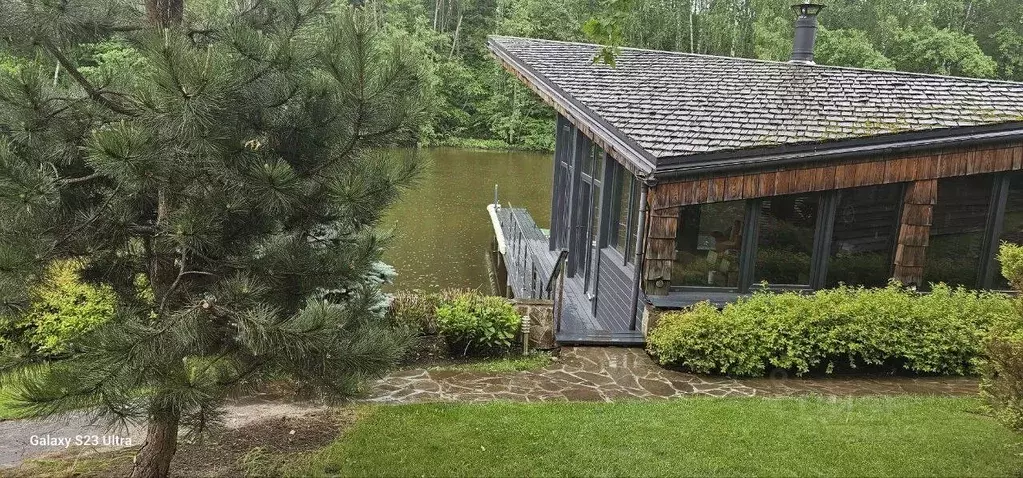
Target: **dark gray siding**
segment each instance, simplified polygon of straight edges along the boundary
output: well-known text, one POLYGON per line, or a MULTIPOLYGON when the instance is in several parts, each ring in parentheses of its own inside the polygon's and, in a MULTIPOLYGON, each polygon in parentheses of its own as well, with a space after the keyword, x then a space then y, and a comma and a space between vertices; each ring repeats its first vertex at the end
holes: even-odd
POLYGON ((632 316, 629 312, 632 300, 633 276, 632 266, 623 266, 623 258, 620 253, 612 248, 605 248, 600 251, 601 255, 599 271, 599 279, 597 296, 596 317, 598 322, 606 326, 613 324, 617 325, 617 330, 628 330, 632 316))

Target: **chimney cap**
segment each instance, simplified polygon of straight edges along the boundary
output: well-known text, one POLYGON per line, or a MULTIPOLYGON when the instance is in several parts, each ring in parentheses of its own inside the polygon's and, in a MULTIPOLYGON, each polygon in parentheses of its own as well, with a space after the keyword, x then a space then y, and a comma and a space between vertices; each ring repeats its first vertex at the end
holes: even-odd
POLYGON ((826 7, 823 4, 811 3, 809 1, 799 4, 792 5, 792 9, 801 17, 808 16, 816 16, 826 7))

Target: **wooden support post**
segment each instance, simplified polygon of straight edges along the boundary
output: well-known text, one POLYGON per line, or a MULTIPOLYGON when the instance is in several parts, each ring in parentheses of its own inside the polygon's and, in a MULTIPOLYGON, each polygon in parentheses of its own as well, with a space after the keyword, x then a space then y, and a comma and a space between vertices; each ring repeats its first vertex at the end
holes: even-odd
POLYGON ((896 252, 893 277, 904 285, 923 286, 923 277, 926 255, 933 215, 933 209, 937 199, 938 180, 926 180, 910 183, 906 190, 896 252))
POLYGON ((650 234, 647 238, 647 264, 643 264, 648 268, 642 276, 647 278, 647 294, 653 296, 666 296, 671 287, 671 270, 675 262, 675 236, 678 232, 678 208, 650 211, 650 234))
MULTIPOLYGON (((679 229, 680 207, 657 210, 652 209, 649 213, 649 234, 647 240, 644 277, 646 281, 646 294, 651 295, 667 295, 670 291, 676 246, 676 237, 679 229)), ((655 186, 651 191, 652 196, 658 194, 658 190, 655 186)))

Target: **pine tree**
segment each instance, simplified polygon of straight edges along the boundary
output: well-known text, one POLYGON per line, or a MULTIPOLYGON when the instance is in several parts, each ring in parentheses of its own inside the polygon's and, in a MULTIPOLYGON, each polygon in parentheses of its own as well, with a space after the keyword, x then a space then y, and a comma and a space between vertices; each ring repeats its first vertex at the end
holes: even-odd
POLYGON ((25 309, 31 287, 53 260, 83 259, 82 279, 111 286, 119 299, 115 318, 74 344, 78 353, 62 361, 35 365, 16 357, 4 362, 8 381, 26 410, 43 417, 86 409, 111 420, 145 423, 148 431, 132 476, 167 476, 180 430, 201 433, 215 423, 227 396, 271 371, 290 375, 325 398, 343 399, 398 360, 403 340, 388 329, 382 318, 386 300, 379 286, 391 272, 380 261, 382 239, 375 229, 383 211, 415 177, 420 165, 416 157, 387 154, 380 148, 409 137, 425 114, 426 83, 417 58, 377 28, 356 3, 338 0, 263 0, 217 1, 147 0, 145 8, 131 0, 4 0, 0 5, 0 58, 12 58, 0 68, 0 315, 10 317, 25 309))

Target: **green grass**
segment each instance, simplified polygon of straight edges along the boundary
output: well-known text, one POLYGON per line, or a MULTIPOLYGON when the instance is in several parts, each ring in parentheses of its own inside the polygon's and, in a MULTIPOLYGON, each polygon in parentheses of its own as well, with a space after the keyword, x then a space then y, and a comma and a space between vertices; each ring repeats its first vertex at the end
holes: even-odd
POLYGON ((1006 476, 1023 474, 1022 438, 977 411, 981 402, 971 399, 907 398, 862 398, 858 399, 695 399, 654 403, 628 402, 612 404, 559 403, 555 404, 441 404, 365 407, 362 419, 332 445, 313 455, 295 460, 287 471, 293 475, 394 476, 647 476, 659 475, 768 476, 1006 476))
POLYGON ((552 363, 553 359, 550 354, 544 353, 535 353, 524 356, 515 356, 489 359, 478 361, 438 366, 432 369, 439 370, 466 371, 493 373, 507 373, 542 369, 552 363))

